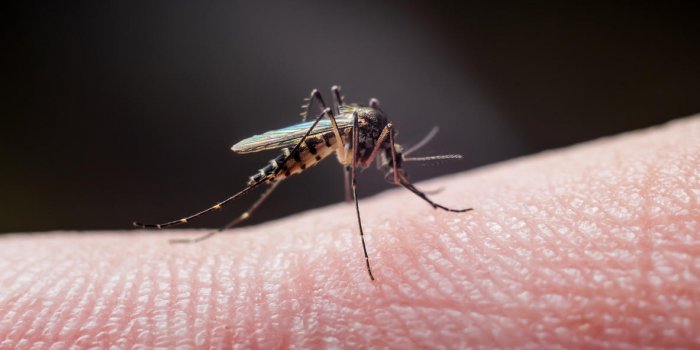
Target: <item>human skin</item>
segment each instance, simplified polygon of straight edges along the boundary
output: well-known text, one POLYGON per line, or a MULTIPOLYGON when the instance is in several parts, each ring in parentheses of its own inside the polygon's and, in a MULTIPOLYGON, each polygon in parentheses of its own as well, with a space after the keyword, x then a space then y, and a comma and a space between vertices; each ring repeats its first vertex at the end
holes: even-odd
POLYGON ((0 239, 0 348, 131 347, 254 348, 462 348, 469 347, 538 348, 583 348, 700 347, 700 116, 657 127, 532 156, 419 184, 422 189, 446 188, 433 198, 447 206, 475 208, 469 213, 438 212, 406 190, 394 190, 360 201, 368 249, 376 280, 371 282, 365 269, 353 205, 340 204, 220 235, 195 245, 169 245, 167 238, 196 236, 204 231, 145 231, 26 234, 8 235, 0 239))

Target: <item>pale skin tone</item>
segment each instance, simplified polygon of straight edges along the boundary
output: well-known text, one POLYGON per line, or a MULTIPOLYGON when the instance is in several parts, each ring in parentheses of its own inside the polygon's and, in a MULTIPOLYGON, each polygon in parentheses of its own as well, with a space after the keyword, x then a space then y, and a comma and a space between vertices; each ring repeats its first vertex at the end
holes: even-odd
POLYGON ((700 347, 700 116, 656 128, 618 136, 418 184, 422 189, 446 188, 433 198, 452 207, 474 207, 474 212, 462 213, 435 211, 408 191, 398 189, 360 201, 369 253, 376 281, 371 282, 365 269, 353 205, 339 204, 260 225, 238 229, 194 245, 169 245, 167 238, 196 236, 203 231, 152 232, 138 231, 69 234, 11 235, 0 238, 0 348, 48 348, 55 343, 88 347, 176 346, 266 348, 290 347, 405 348, 503 347, 510 348, 577 348, 700 347))

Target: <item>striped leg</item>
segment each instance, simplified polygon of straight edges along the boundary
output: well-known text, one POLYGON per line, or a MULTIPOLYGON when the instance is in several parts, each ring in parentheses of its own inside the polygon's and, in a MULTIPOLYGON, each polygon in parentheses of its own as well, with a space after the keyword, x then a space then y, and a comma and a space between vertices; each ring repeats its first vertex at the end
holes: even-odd
MULTIPOLYGON (((191 220, 203 215, 214 210, 220 209, 222 206, 243 195, 267 181, 268 178, 263 178, 251 184, 238 193, 206 209, 181 219, 159 224, 146 224, 138 222, 133 223, 134 226, 146 228, 156 228, 160 229, 187 223, 191 220)), ((323 117, 327 116, 333 123, 334 129, 334 133, 340 134, 330 108, 325 108, 322 114, 316 118, 309 129, 287 156, 281 164, 284 164, 296 153, 318 123, 323 117)), ((248 218, 251 212, 257 208, 267 196, 276 186, 274 183, 273 186, 265 192, 261 198, 246 212, 230 224, 232 226, 238 224, 239 222, 248 218)), ((173 243, 184 243, 197 242, 213 236, 218 231, 215 231, 194 239, 174 240, 173 243)))
MULTIPOLYGON (((253 183, 240 192, 209 208, 184 218, 160 224, 146 224, 135 222, 133 224, 138 227, 157 228, 159 229, 186 223, 193 219, 213 210, 219 209, 224 205, 231 201, 248 192, 254 188, 267 181, 268 178, 263 178, 258 181, 253 183)), ((275 182, 261 196, 250 208, 239 217, 218 231, 214 231, 193 239, 179 239, 171 240, 171 243, 192 243, 201 241, 210 237, 221 231, 234 226, 249 218, 252 213, 269 195, 277 186, 279 182, 275 182)), ((331 113, 329 108, 326 108, 322 114, 317 117, 312 125, 306 133, 292 150, 282 163, 285 164, 289 158, 293 156, 299 149, 317 124, 324 116, 328 116, 333 122, 335 120, 331 113)), ((334 124, 335 128, 334 132, 339 133, 338 126, 334 124)))
POLYGON ((279 184, 279 182, 273 182, 269 188, 267 189, 251 207, 237 218, 226 225, 215 231, 213 231, 199 237, 194 238, 176 239, 171 239, 169 242, 172 244, 191 243, 195 243, 200 242, 213 236, 218 233, 231 228, 250 218, 253 213, 268 197, 276 188, 279 184))
POLYGON ((239 192, 231 196, 220 202, 213 205, 208 208, 191 215, 185 217, 180 219, 158 224, 148 224, 137 222, 133 222, 133 226, 144 228, 155 228, 160 229, 187 223, 194 219, 212 211, 220 209, 225 205, 238 198, 246 194, 263 183, 263 181, 259 181, 251 184, 239 192))
POLYGON ((305 104, 301 106, 302 110, 300 114, 302 118, 302 122, 305 122, 311 113, 314 113, 314 110, 318 109, 322 113, 326 108, 325 102, 324 102, 321 94, 317 89, 313 89, 310 94, 310 96, 304 99, 305 104))
MULTIPOLYGON (((340 108, 343 104, 344 98, 341 93, 340 86, 334 84, 331 89, 333 96, 333 108, 337 116, 340 112, 340 108)), ((351 169, 349 165, 344 166, 344 177, 345 199, 346 202, 351 202, 353 199, 351 191, 351 185, 350 181, 351 169)), ((342 138, 340 145, 344 150, 344 145, 342 142, 342 138)), ((345 159, 343 155, 342 159, 345 159)))

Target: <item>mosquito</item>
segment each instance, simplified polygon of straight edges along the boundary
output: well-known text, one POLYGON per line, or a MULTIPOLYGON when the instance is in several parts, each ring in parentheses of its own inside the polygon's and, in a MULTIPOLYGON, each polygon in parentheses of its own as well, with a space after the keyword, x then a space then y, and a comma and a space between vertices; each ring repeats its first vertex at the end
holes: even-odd
POLYGON ((331 108, 327 106, 318 90, 314 88, 302 107, 302 122, 285 128, 270 131, 242 140, 231 147, 232 151, 243 154, 275 149, 281 149, 281 153, 248 179, 246 187, 239 192, 203 210, 180 219, 158 224, 132 223, 136 227, 160 229, 187 223, 196 218, 222 207, 264 184, 269 186, 249 208, 234 220, 218 230, 195 238, 170 240, 171 243, 197 243, 209 238, 217 233, 233 227, 248 219, 282 181, 311 167, 334 153, 344 167, 346 200, 354 202, 357 219, 367 271, 371 280, 375 280, 371 267, 365 241, 356 189, 358 168, 366 169, 375 161, 378 169, 386 171, 385 178, 390 183, 404 187, 428 203, 434 208, 452 212, 466 212, 473 209, 453 209, 434 202, 427 195, 412 184, 402 166, 403 162, 462 158, 456 154, 426 157, 407 157, 413 152, 429 141, 437 131, 436 127, 419 143, 405 151, 395 140, 396 132, 377 99, 371 98, 367 107, 356 104, 345 104, 338 85, 331 88, 333 98, 331 108), (313 115, 313 120, 306 119, 313 115))

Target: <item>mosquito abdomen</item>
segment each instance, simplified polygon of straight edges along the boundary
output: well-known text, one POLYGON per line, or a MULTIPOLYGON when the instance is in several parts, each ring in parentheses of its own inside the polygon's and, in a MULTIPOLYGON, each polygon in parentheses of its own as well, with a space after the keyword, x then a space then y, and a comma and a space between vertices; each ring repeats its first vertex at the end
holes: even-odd
POLYGON ((255 174, 249 177, 248 184, 252 184, 266 179, 271 182, 280 181, 292 175, 298 174, 315 165, 322 160, 332 154, 337 150, 337 140, 333 133, 318 134, 320 135, 309 136, 300 146, 297 151, 291 154, 291 149, 287 148, 283 148, 281 154, 272 160, 255 174))

